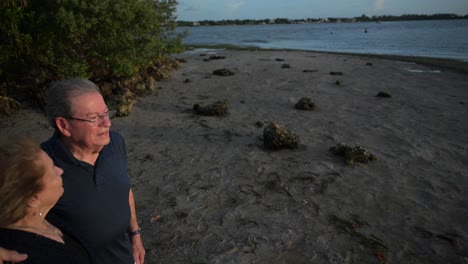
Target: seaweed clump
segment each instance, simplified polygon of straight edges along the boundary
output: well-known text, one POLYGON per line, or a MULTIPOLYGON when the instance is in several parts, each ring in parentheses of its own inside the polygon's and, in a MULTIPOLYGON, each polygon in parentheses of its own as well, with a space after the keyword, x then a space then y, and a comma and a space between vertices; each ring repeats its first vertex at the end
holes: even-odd
POLYGON ((224 59, 227 57, 223 56, 213 55, 209 57, 209 60, 219 60, 224 59))
POLYGON ((299 142, 299 137, 295 134, 283 128, 275 122, 271 122, 264 130, 263 136, 265 148, 273 149, 279 149, 286 148, 293 149, 298 148, 299 142))
POLYGON ((116 110, 116 116, 129 116, 136 102, 136 97, 134 93, 133 93, 128 89, 124 89, 121 94, 117 95, 114 103, 111 103, 116 110))
POLYGON ((295 104, 295 108, 299 110, 306 110, 311 111, 315 109, 315 104, 312 100, 311 98, 307 97, 303 97, 295 104))
POLYGON ((357 163, 367 163, 371 161, 377 160, 376 156, 361 146, 356 146, 352 147, 341 143, 335 146, 331 147, 330 150, 333 154, 346 157, 345 158, 345 162, 350 165, 357 163))
POLYGON ((343 73, 341 72, 336 71, 332 71, 331 73, 330 71, 330 75, 343 75, 343 73))
POLYGON ((230 76, 235 75, 235 73, 228 69, 222 68, 223 69, 218 69, 213 71, 214 76, 215 75, 224 76, 230 76))
POLYGON ((383 91, 379 92, 376 96, 377 97, 387 98, 391 98, 392 96, 392 95, 386 92, 381 92, 383 91))
POLYGON ((0 114, 3 115, 8 115, 18 110, 21 106, 19 102, 13 99, 8 97, 0 96, 0 114))
POLYGON ((200 115, 211 116, 222 116, 226 114, 228 109, 227 104, 227 100, 221 100, 209 104, 203 103, 195 104, 193 105, 193 109, 196 113, 200 115))

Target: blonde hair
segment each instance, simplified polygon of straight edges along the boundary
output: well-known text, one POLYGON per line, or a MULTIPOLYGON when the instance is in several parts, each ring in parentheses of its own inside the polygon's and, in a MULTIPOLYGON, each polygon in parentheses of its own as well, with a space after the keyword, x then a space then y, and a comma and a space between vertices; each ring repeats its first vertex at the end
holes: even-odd
POLYGON ((41 149, 38 143, 29 138, 18 138, 0 146, 0 226, 4 227, 12 224, 23 218, 26 214, 27 204, 28 200, 43 189, 42 178, 46 170, 45 164, 40 163, 40 157, 41 149))

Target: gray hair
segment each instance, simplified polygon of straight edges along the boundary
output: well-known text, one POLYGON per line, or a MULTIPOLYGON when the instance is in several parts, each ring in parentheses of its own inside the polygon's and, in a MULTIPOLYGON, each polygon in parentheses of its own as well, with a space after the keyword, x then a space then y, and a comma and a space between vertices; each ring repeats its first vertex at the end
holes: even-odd
POLYGON ((72 114, 71 103, 71 98, 87 94, 96 92, 100 93, 99 87, 94 83, 86 79, 74 78, 70 79, 53 82, 47 90, 46 95, 47 103, 46 110, 49 121, 53 128, 57 129, 55 122, 56 117, 62 116, 63 117, 67 117, 72 114))

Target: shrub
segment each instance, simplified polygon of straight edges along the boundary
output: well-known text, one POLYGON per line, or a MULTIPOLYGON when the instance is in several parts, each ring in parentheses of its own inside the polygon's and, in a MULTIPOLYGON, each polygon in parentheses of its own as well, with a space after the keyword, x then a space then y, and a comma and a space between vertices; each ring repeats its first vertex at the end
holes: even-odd
POLYGON ((184 35, 175 32, 175 10, 177 2, 173 0, 39 0, 32 1, 22 0, 4 0, 0 4, 0 75, 4 83, 27 83, 37 87, 30 90, 35 93, 51 81, 71 77, 84 77, 99 83, 102 80, 125 79, 135 77, 171 54, 183 51, 182 39, 184 35))

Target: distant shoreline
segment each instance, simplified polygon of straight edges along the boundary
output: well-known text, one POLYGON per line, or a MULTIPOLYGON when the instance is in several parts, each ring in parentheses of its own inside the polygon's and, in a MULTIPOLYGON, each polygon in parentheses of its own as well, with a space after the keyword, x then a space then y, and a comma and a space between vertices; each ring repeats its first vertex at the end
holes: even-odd
POLYGON ((271 49, 261 48, 254 46, 239 46, 227 44, 223 45, 215 44, 217 45, 186 45, 187 50, 196 49, 221 49, 230 50, 265 51, 297 51, 306 52, 321 53, 334 54, 355 56, 364 57, 380 58, 408 62, 412 62, 429 66, 443 68, 452 70, 464 74, 468 74, 468 61, 446 58, 427 57, 421 56, 390 55, 384 54, 351 53, 345 52, 318 51, 310 50, 286 49, 271 49))
POLYGON ((442 14, 433 14, 429 15, 425 14, 407 14, 399 16, 390 15, 376 16, 371 17, 364 15, 357 17, 339 17, 317 18, 290 19, 288 18, 262 19, 244 19, 212 20, 187 21, 183 20, 177 20, 177 27, 182 27, 186 26, 190 27, 195 26, 217 26, 240 25, 252 25, 275 24, 293 24, 316 23, 337 23, 372 22, 377 23, 382 22, 405 21, 437 20, 468 19, 468 14, 462 15, 447 13, 442 14))

